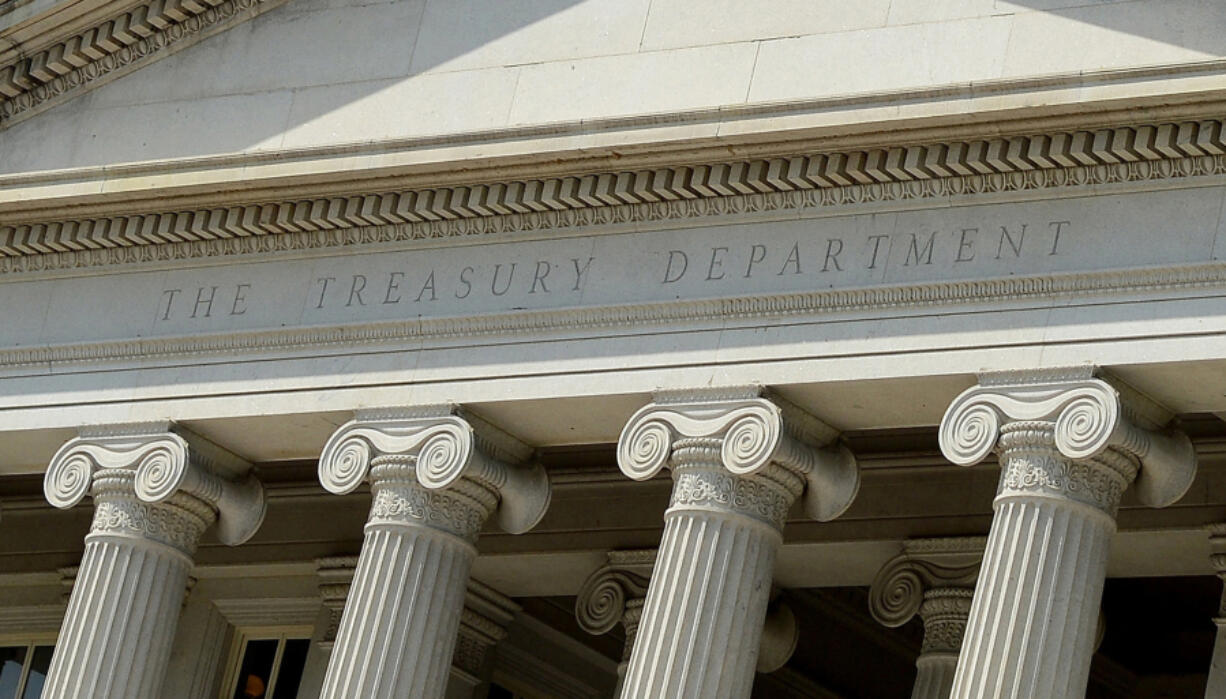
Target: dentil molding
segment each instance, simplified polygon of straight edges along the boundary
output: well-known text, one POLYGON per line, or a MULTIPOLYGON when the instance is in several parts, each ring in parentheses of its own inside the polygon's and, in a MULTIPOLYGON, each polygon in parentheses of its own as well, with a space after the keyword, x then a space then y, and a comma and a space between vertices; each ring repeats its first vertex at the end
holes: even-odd
POLYGON ((0 130, 37 113, 165 56, 280 4, 287 0, 147 0, 108 16, 82 30, 74 25, 74 33, 54 39, 33 50, 8 50, 0 67, 0 130))
POLYGON ((923 144, 634 170, 385 192, 349 193, 313 198, 41 221, 0 226, 0 275, 310 250, 321 250, 422 240, 471 239, 476 236, 705 219, 761 213, 820 212, 850 207, 947 201, 953 197, 1049 190, 1076 190, 1116 184, 1185 180, 1226 175, 1225 120, 1204 120, 923 144))

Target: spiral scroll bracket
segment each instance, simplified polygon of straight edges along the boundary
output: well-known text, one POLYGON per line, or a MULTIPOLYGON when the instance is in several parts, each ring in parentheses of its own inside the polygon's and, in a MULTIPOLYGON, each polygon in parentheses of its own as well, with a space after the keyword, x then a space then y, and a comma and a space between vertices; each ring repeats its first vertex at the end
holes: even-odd
POLYGON ((977 582, 985 543, 982 538, 953 538, 944 540, 939 539, 913 540, 904 544, 904 551, 885 563, 875 577, 870 587, 869 600, 870 614, 882 625, 893 628, 907 623, 919 612, 927 591, 942 588, 960 588, 973 590, 977 582), (911 545, 928 550, 921 552, 911 551, 911 545))
POLYGON ((132 469, 134 493, 138 500, 150 503, 163 503, 182 491, 214 507, 218 513, 218 536, 224 544, 237 545, 249 539, 262 523, 266 510, 263 486, 249 473, 251 465, 179 425, 159 423, 92 428, 89 433, 69 441, 53 457, 44 480, 44 492, 49 502, 56 507, 67 508, 76 505, 90 489, 94 472, 100 469, 132 469), (221 469, 228 474, 242 474, 235 480, 221 477, 214 469, 221 469))
MULTIPOLYGON (((1190 487, 1196 473, 1196 456, 1188 436, 1175 430, 1160 430, 1139 426, 1130 419, 1130 404, 1126 405, 1120 391, 1103 379, 1084 378, 1067 381, 1002 384, 972 387, 957 397, 946 412, 940 428, 940 447, 947 459, 958 465, 971 465, 979 462, 995 448, 1003 421, 1043 421, 1053 423, 1055 450, 1072 461, 1092 459, 1111 449, 1137 459, 1141 466, 1136 485, 1139 500, 1152 507, 1163 507, 1180 499, 1190 487)), ((1141 400, 1135 394, 1130 400, 1141 400)))
POLYGON ((414 473, 417 483, 422 487, 433 490, 448 488, 464 477, 498 495, 495 519, 504 531, 517 534, 530 530, 543 517, 551 499, 549 480, 544 468, 537 464, 509 464, 484 452, 485 444, 499 454, 531 454, 531 449, 506 434, 456 407, 441 407, 380 411, 372 417, 362 415, 339 428, 327 441, 319 462, 319 478, 324 488, 337 495, 353 492, 368 476, 371 460, 381 455, 410 455, 415 457, 414 473))
MULTIPOLYGON (((753 475, 773 462, 803 477, 806 483, 803 499, 806 514, 820 521, 832 520, 845 512, 858 493, 860 476, 856 459, 848 449, 837 444, 821 448, 796 438, 789 432, 784 410, 774 400, 763 398, 740 398, 698 403, 652 403, 637 411, 623 429, 618 445, 618 463, 623 473, 638 481, 654 477, 670 461, 672 446, 680 438, 721 438, 721 462, 730 473, 742 476, 753 475)), ((803 416, 807 423, 817 423, 815 417, 803 416)), ((800 417, 793 407, 790 419, 800 417)))

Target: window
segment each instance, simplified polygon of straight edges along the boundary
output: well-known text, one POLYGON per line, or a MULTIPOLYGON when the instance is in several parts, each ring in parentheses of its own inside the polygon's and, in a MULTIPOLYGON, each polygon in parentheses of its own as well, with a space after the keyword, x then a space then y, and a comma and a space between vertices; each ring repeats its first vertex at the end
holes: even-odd
POLYGON ((27 644, 0 644, 0 699, 38 699, 41 695, 47 672, 49 668, 54 648, 52 644, 25 643, 27 644))
POLYGON ((291 630, 262 629, 258 630, 241 630, 237 633, 226 679, 222 689, 221 699, 296 699, 310 647, 309 630, 291 630))

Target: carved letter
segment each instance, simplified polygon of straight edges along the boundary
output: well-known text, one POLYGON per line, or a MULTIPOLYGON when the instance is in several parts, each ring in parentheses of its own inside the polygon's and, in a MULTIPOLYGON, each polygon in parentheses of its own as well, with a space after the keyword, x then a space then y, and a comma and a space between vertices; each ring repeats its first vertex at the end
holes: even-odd
POLYGON ((428 289, 430 293, 430 300, 433 301, 437 300, 435 285, 435 273, 432 269, 426 281, 414 301, 419 303, 428 289))
POLYGON ((910 245, 903 263, 904 266, 911 266, 913 260, 916 265, 920 264, 922 255, 924 258, 923 264, 931 265, 936 234, 933 230, 922 252, 919 246, 918 234, 912 233, 910 245))
POLYGON ((163 295, 167 297, 167 301, 165 313, 162 317, 162 320, 168 320, 175 294, 181 292, 181 289, 170 289, 164 291, 163 295))
POLYGON ((208 298, 203 298, 204 287, 198 288, 197 298, 190 318, 196 318, 202 304, 204 305, 205 309, 204 317, 210 317, 212 304, 218 287, 211 286, 208 298))
POLYGON ((403 272, 390 272, 385 299, 382 304, 396 304, 401 301, 401 297, 399 293, 399 280, 403 278, 403 272), (394 300, 392 297, 393 292, 397 292, 394 300))
POLYGON ((960 240, 955 262, 961 262, 972 261, 974 258, 973 246, 974 242, 973 238, 969 240, 967 238, 968 233, 978 234, 978 228, 961 228, 960 240), (964 253, 969 253, 969 256, 964 257, 964 253))
POLYGON ((496 290, 497 282, 502 264, 496 264, 491 284, 491 293, 496 296, 505 295, 509 289, 511 284, 517 263, 511 263, 507 281, 502 291, 496 290))
POLYGON ((578 258, 571 258, 575 271, 576 280, 572 291, 578 291, 581 289, 583 282, 583 277, 587 272, 595 258, 590 256, 582 268, 580 267, 578 258))
POLYGON ((886 235, 874 235, 868 237, 868 240, 873 242, 873 251, 871 261, 867 268, 870 269, 875 269, 877 264, 879 249, 881 241, 890 238, 886 235))
POLYGON ((686 254, 679 250, 670 250, 665 275, 662 283, 672 283, 678 281, 684 274, 688 267, 688 258, 686 254), (672 274, 674 259, 679 256, 681 266, 675 277, 672 274))
POLYGON ((318 282, 322 282, 321 293, 316 308, 319 309, 323 307, 326 295, 328 283, 336 279, 333 277, 322 277, 315 280, 318 282))
POLYGON ((821 272, 827 272, 832 262, 837 272, 843 270, 836 257, 842 252, 844 245, 843 241, 838 238, 830 238, 827 242, 827 248, 824 263, 821 272), (834 247, 837 242, 837 249, 834 247))
POLYGON ((718 280, 724 278, 725 274, 721 271, 718 277, 713 276, 717 266, 722 267, 723 261, 720 257, 720 254, 728 251, 728 247, 718 246, 713 246, 712 251, 711 260, 709 266, 708 274, 705 280, 718 280))
POLYGON ((1022 247, 1027 226, 1022 224, 1016 243, 1009 232, 1006 226, 1001 225, 1001 237, 998 246, 998 250, 995 259, 1001 259, 1003 247, 1007 240, 1016 257, 1020 257, 1022 247))
POLYGON ((351 288, 346 307, 352 306, 355 298, 357 299, 359 305, 364 306, 365 304, 361 294, 365 287, 367 280, 365 276, 360 274, 356 274, 352 276, 351 288))
POLYGON ((458 299, 465 299, 471 292, 472 286, 471 282, 467 279, 467 275, 471 274, 474 270, 474 268, 465 266, 459 276, 461 283, 465 285, 465 290, 463 294, 455 293, 455 297, 458 299))
POLYGON ((1049 227, 1055 228, 1055 234, 1052 247, 1049 256, 1053 256, 1058 254, 1058 247, 1061 234, 1065 226, 1071 225, 1070 221, 1065 220, 1063 221, 1054 221, 1049 223, 1049 227))
POLYGON ((799 247, 799 243, 795 242, 788 256, 780 270, 776 276, 782 276, 789 265, 794 265, 793 275, 801 274, 799 247))
POLYGON ((767 252, 766 245, 754 244, 751 248, 751 253, 744 277, 749 279, 752 273, 752 269, 755 264, 764 260, 767 252))
POLYGON ((544 293, 551 293, 545 283, 545 279, 551 271, 552 266, 550 262, 542 260, 538 260, 536 266, 533 282, 529 293, 532 294, 536 293, 538 282, 544 293))
POLYGON ((244 315, 247 309, 245 305, 246 300, 245 296, 245 292, 250 289, 250 283, 241 283, 236 286, 236 292, 234 301, 230 315, 244 315))

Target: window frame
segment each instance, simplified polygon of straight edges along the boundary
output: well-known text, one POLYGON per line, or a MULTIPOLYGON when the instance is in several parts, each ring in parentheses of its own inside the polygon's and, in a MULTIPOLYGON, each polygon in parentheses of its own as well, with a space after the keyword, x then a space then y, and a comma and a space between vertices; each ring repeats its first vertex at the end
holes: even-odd
POLYGON ((217 699, 232 699, 235 685, 245 657, 247 643, 251 641, 277 640, 278 644, 265 696, 269 697, 273 696, 281 670, 281 665, 287 641, 294 640, 312 641, 313 627, 301 624, 270 625, 235 627, 226 662, 226 669, 217 699))
POLYGON ((14 698, 21 699, 26 689, 33 660, 35 648, 43 646, 52 646, 53 654, 58 638, 58 632, 35 632, 23 634, 0 634, 0 647, 25 647, 26 651, 14 698))

